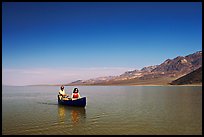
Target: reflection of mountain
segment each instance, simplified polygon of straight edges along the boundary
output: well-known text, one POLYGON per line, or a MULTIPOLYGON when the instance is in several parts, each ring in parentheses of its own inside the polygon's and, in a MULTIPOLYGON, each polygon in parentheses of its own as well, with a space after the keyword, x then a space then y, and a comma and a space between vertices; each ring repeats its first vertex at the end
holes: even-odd
POLYGON ((81 107, 71 107, 62 105, 58 105, 58 114, 59 120, 61 123, 65 123, 65 121, 69 121, 67 120, 71 119, 72 124, 76 124, 85 118, 86 112, 85 108, 81 107))
POLYGON ((164 85, 169 83, 174 80, 187 74, 197 69, 202 66, 202 51, 198 51, 198 52, 188 55, 184 57, 183 56, 179 56, 173 59, 168 59, 159 65, 157 65, 145 67, 140 70, 138 70, 128 71, 118 76, 114 76, 102 77, 86 80, 85 81, 79 80, 65 85, 116 85, 131 84, 136 85, 153 84, 157 85, 164 84, 164 85))

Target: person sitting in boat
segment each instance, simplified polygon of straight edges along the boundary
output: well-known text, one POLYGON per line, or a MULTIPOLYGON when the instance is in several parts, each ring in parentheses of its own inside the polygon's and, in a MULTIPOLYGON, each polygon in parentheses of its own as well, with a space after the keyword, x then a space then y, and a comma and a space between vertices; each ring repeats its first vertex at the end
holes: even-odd
POLYGON ((78 88, 74 88, 71 98, 72 96, 72 99, 77 99, 82 97, 80 96, 78 88))
POLYGON ((65 95, 65 90, 63 85, 60 87, 59 94, 60 99, 65 98, 66 98, 70 95, 66 94, 65 95))

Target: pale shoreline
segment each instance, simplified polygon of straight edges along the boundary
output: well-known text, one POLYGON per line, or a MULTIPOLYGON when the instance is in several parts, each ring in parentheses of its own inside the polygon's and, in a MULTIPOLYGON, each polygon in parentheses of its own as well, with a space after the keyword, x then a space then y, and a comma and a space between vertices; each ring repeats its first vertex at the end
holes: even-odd
POLYGON ((201 85, 197 85, 191 84, 193 85, 131 85, 134 86, 202 86, 202 83, 201 85))
MULTIPOLYGON (((99 85, 101 84, 96 85, 98 84, 94 85, 72 85, 60 84, 62 85, 59 84, 52 84, 54 85, 51 84, 47 85, 49 84, 42 85, 38 84, 40 85, 21 85, 24 86, 61 86, 61 85, 67 86, 148 86, 146 87, 151 86, 170 86, 168 87, 173 86, 202 86, 202 82, 201 84, 193 84, 179 85, 174 85, 166 84, 162 85, 150 84, 143 84, 145 85, 141 84, 137 84, 139 85, 133 84, 112 84, 108 85, 104 84, 104 85, 103 84, 99 85)), ((17 86, 15 85, 2 85, 5 86, 17 86)))
POLYGON ((152 84, 143 85, 141 83, 141 85, 127 84, 123 84, 119 85, 121 84, 115 84, 117 85, 111 84, 113 85, 63 85, 66 86, 202 86, 202 84, 193 84, 179 85, 158 85, 154 84, 150 85, 152 84))

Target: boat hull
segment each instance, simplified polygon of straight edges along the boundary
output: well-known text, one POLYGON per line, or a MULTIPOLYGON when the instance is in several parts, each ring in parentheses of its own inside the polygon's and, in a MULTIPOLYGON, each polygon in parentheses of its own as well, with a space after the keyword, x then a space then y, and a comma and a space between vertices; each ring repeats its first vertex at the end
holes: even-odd
POLYGON ((79 99, 73 100, 72 99, 68 100, 60 100, 59 95, 58 98, 58 104, 70 106, 84 107, 86 106, 86 97, 83 97, 79 99))

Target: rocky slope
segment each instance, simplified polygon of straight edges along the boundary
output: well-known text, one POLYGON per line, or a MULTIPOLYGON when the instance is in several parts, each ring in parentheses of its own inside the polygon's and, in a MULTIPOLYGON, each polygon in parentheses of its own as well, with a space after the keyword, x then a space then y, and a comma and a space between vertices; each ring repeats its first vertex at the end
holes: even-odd
POLYGON ((192 84, 198 84, 202 83, 202 67, 198 68, 197 70, 195 70, 192 72, 173 81, 169 84, 173 85, 177 85, 192 84))

